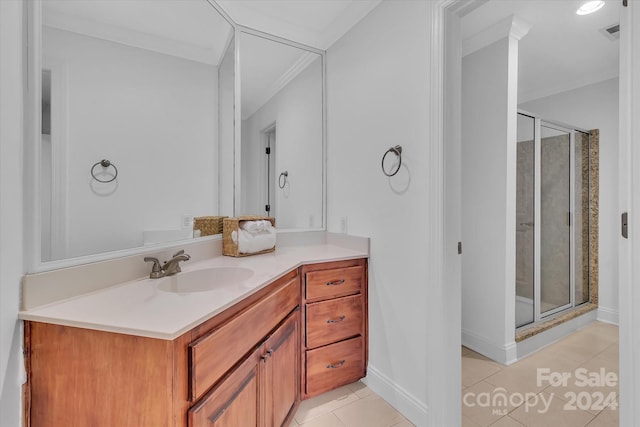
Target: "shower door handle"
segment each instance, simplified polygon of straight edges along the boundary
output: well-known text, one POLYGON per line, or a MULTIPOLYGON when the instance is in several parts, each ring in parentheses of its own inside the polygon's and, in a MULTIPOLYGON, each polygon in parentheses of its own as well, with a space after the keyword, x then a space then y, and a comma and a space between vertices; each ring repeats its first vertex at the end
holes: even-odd
POLYGON ((623 238, 627 239, 628 237, 628 214, 627 212, 623 212, 621 216, 621 233, 623 238))

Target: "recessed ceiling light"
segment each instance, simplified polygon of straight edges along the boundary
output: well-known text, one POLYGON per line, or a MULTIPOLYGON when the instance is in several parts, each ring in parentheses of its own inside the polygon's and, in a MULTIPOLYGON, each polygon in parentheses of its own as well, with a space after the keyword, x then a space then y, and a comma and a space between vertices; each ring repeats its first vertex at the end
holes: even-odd
POLYGON ((585 15, 590 14, 600 9, 604 6, 605 2, 602 0, 596 0, 594 1, 588 1, 581 6, 576 12, 579 15, 585 15))

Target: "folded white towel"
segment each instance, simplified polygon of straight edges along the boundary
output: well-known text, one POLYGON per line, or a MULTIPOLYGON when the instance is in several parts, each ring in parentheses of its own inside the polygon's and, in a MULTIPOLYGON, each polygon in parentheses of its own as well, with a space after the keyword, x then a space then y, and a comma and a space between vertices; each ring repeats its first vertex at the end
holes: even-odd
POLYGON ((270 230, 257 233, 251 233, 240 228, 236 237, 235 232, 232 232, 232 240, 238 244, 238 251, 241 253, 254 253, 273 248, 276 243, 276 230, 271 226, 270 230))
POLYGON ((241 221, 239 224, 239 228, 246 231, 250 233, 258 233, 272 230, 273 228, 271 222, 267 220, 255 220, 253 221, 241 221))

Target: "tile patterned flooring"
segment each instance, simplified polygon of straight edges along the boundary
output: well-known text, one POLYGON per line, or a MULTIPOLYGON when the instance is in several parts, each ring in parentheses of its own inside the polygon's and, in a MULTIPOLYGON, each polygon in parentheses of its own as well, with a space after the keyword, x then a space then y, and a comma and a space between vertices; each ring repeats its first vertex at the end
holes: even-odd
MULTIPOLYGON (((499 427, 547 427, 551 426, 574 427, 615 427, 619 425, 617 405, 618 393, 618 327, 605 323, 595 322, 581 330, 510 366, 504 366, 466 348, 462 347, 462 427, 490 426, 499 427), (551 381, 557 376, 570 375, 564 383, 551 381), (607 383, 605 375, 609 375, 609 384, 581 384, 588 380, 607 383), (495 398, 500 396, 506 396, 506 402, 495 398)), ((409 427, 414 426, 391 406, 360 382, 357 382, 304 401, 299 408, 290 427, 409 427)))
POLYGON ((374 393, 361 382, 357 382, 309 399, 302 402, 289 427, 301 426, 306 427, 411 427, 414 425, 408 421, 398 412, 381 398, 374 393))
POLYGON ((466 348, 462 347, 462 427, 488 426, 507 427, 537 426, 590 427, 613 427, 619 425, 617 405, 618 401, 618 326, 595 322, 567 337, 508 367, 504 366, 466 348), (506 401, 500 400, 500 394, 506 401), (566 380, 560 379, 563 374, 566 380))

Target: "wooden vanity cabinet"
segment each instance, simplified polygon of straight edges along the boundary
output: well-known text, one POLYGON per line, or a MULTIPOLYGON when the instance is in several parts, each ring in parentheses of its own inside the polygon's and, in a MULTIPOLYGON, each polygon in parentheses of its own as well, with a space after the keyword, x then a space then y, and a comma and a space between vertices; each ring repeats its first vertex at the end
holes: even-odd
POLYGON ((189 427, 256 426, 274 427, 282 426, 297 404, 299 392, 299 371, 293 368, 297 365, 299 343, 299 309, 288 316, 282 324, 268 339, 222 379, 210 392, 188 411, 189 427))
POLYGON ((290 421, 300 401, 300 280, 296 269, 271 284, 174 340, 164 340, 36 322, 25 322, 25 357, 28 379, 25 389, 25 413, 28 427, 66 427, 73 426, 112 427, 116 426, 157 427, 196 427, 205 426, 280 427, 290 421))
POLYGON ((303 310, 303 321, 301 363, 302 367, 302 398, 308 398, 355 381, 366 376, 367 362, 368 358, 367 259, 353 260, 306 265, 301 268, 301 276, 303 283, 301 306, 303 310))

